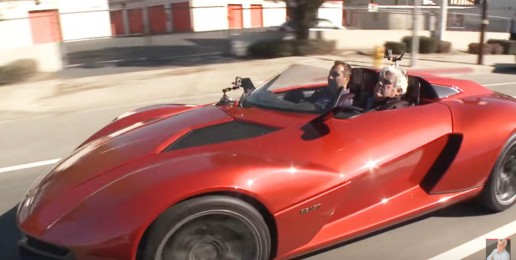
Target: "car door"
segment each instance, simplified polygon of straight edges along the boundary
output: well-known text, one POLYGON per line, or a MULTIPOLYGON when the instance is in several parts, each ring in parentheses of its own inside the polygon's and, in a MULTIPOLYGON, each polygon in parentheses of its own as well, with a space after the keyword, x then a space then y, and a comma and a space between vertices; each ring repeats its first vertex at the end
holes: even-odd
POLYGON ((384 201, 419 185, 447 143, 447 135, 452 132, 451 115, 449 109, 444 105, 435 103, 392 110, 367 112, 353 118, 343 119, 331 118, 324 122, 329 128, 329 134, 320 141, 328 145, 325 156, 326 163, 339 170, 344 180, 351 181, 349 185, 343 186, 344 194, 332 217, 335 220, 354 214, 380 202, 384 201))

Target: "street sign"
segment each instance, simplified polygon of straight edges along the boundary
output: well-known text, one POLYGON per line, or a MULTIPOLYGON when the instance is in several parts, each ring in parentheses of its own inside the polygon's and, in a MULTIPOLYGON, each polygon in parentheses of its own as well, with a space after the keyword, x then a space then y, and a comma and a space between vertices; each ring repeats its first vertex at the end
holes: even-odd
POLYGON ((368 11, 371 12, 378 12, 378 5, 379 7, 378 3, 369 3, 368 6, 368 11))

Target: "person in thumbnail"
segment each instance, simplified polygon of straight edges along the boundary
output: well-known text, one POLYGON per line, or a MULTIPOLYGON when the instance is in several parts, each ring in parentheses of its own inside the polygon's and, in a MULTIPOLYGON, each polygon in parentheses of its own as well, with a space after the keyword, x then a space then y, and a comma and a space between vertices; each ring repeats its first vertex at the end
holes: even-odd
POLYGON ((497 243, 497 248, 493 250, 491 254, 487 257, 487 260, 510 260, 510 256, 508 252, 505 249, 507 245, 507 240, 505 239, 499 239, 497 243))

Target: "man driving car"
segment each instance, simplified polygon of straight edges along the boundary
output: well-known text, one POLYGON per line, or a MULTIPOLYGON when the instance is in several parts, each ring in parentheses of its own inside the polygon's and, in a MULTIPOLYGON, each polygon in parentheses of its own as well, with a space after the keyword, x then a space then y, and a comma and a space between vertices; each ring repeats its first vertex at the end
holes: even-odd
MULTIPOLYGON (((330 69, 327 79, 328 85, 326 87, 319 89, 312 94, 307 100, 312 103, 317 107, 321 109, 328 109, 331 104, 335 101, 338 95, 338 91, 341 86, 343 89, 341 95, 349 93, 348 83, 350 79, 352 67, 348 63, 338 60, 336 60, 330 69)), ((352 105, 352 100, 347 98, 342 104, 346 105, 352 105)))

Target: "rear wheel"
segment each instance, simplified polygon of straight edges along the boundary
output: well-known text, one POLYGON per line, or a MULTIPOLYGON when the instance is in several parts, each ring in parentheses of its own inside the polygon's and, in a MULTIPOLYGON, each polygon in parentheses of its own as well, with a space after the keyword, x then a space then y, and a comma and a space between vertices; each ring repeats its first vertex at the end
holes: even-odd
POLYGON ((181 259, 197 260, 224 259, 233 260, 241 259, 264 260, 269 259, 271 243, 268 228, 260 213, 248 203, 234 198, 222 196, 206 196, 184 201, 172 207, 159 216, 150 228, 146 245, 143 251, 143 259, 148 260, 181 259))
POLYGON ((516 201, 516 135, 513 135, 506 144, 493 169, 484 189, 482 196, 483 203, 487 208, 497 212, 502 211, 512 206, 516 201))

